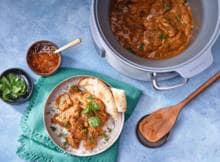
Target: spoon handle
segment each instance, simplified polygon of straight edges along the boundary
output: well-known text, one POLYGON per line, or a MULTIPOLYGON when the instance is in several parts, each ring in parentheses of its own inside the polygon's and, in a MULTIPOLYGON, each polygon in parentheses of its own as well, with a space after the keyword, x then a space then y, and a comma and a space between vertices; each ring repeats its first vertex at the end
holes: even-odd
POLYGON ((58 53, 66 49, 74 46, 80 43, 82 41, 78 38, 72 41, 60 48, 54 51, 54 53, 58 53))
POLYGON ((220 79, 220 71, 218 72, 204 83, 197 89, 193 92, 186 98, 180 103, 181 107, 181 109, 186 105, 192 100, 204 91, 211 85, 215 82, 220 79))

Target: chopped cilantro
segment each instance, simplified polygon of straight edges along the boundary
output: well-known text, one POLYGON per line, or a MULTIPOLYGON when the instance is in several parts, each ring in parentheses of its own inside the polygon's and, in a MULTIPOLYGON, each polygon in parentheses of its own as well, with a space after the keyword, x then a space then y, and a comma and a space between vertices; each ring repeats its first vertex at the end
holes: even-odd
POLYGON ((178 15, 177 14, 176 19, 177 21, 181 21, 181 17, 178 15))
POLYGON ((87 108, 83 109, 81 113, 84 114, 89 114, 91 112, 89 107, 85 107, 87 108))
POLYGON ((159 39, 160 37, 161 42, 162 41, 167 39, 167 35, 163 33, 161 33, 159 39))
POLYGON ((70 90, 73 91, 78 92, 79 90, 78 86, 77 86, 73 84, 73 85, 70 86, 70 90))
POLYGON ((92 127, 98 127, 99 126, 101 122, 99 118, 100 117, 90 117, 88 120, 89 125, 92 127))
POLYGON ((170 10, 171 10, 171 5, 167 3, 165 3, 164 6, 164 11, 166 12, 170 10))
POLYGON ((86 107, 82 112, 82 114, 89 114, 93 112, 95 112, 99 110, 100 110, 100 108, 99 103, 98 105, 95 101, 91 100, 92 101, 89 101, 86 107))
POLYGON ((94 99, 92 95, 91 94, 90 96, 86 98, 89 100, 93 100, 94 99))
POLYGON ((27 85, 25 81, 22 77, 17 75, 13 73, 10 73, 5 76, 2 76, 0 79, 0 96, 3 100, 8 101, 12 101, 26 94, 28 90, 28 89, 27 85))
POLYGON ((106 142, 107 141, 109 140, 109 136, 104 132, 103 132, 102 136, 106 142))
POLYGON ((95 102, 93 102, 89 103, 92 104, 90 106, 93 111, 95 111, 100 110, 100 106, 95 102))
POLYGON ((145 44, 143 43, 142 42, 139 46, 139 50, 144 51, 145 44))
POLYGON ((69 87, 71 88, 76 88, 76 84, 75 86, 74 84, 69 87))
POLYGON ((82 131, 83 133, 87 133, 89 131, 85 128, 83 128, 82 131))

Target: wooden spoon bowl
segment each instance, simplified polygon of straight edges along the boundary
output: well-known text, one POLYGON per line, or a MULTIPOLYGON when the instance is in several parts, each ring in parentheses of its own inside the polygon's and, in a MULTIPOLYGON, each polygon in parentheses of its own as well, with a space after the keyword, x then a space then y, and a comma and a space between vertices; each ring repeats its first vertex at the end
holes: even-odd
POLYGON ((146 114, 148 115, 143 116, 139 121, 136 127, 136 135, 140 143, 144 145, 145 146, 152 148, 156 148, 161 146, 167 142, 169 135, 169 133, 168 133, 158 141, 156 142, 152 142, 147 140, 142 134, 139 129, 139 128, 141 121, 143 121, 144 118, 149 116, 151 114, 146 114))

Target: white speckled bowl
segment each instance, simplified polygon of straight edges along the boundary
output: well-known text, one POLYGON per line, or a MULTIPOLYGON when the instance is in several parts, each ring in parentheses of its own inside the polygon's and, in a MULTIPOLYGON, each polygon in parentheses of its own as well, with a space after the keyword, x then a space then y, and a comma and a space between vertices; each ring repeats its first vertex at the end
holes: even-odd
POLYGON ((66 152, 72 155, 81 156, 83 157, 88 156, 92 156, 103 152, 112 146, 116 141, 119 137, 121 133, 124 123, 124 113, 119 113, 121 114, 118 121, 115 125, 115 128, 114 128, 108 141, 108 142, 98 149, 94 151, 84 153, 73 150, 73 151, 66 150, 62 144, 62 143, 59 137, 58 136, 50 127, 52 125, 51 120, 52 116, 48 113, 52 108, 50 105, 51 103, 55 101, 56 97, 64 90, 68 88, 69 85, 77 84, 81 78, 82 79, 84 77, 89 77, 87 76, 75 76, 65 80, 55 87, 49 95, 49 96, 46 102, 44 112, 44 121, 45 127, 47 131, 50 138, 51 138, 55 145, 56 145, 65 152, 66 152))

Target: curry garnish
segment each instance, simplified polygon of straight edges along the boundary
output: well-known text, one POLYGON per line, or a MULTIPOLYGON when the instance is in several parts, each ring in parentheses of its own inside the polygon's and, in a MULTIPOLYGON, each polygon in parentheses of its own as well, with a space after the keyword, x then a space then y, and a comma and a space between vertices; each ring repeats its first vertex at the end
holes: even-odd
POLYGON ((139 49, 142 51, 144 51, 145 44, 143 43, 142 42, 139 46, 139 49))
POLYGON ((164 11, 166 12, 170 10, 171 10, 171 5, 167 3, 165 3, 164 6, 164 11))
POLYGON ((176 17, 176 20, 180 22, 181 20, 181 18, 178 14, 176 17))
POLYGON ((26 94, 28 89, 25 81, 22 77, 12 73, 7 74, 7 75, 0 78, 0 95, 3 100, 8 101, 13 101, 26 94))
POLYGON ((167 39, 167 35, 163 33, 161 33, 159 39, 160 37, 161 42, 162 41, 167 39))
POLYGON ((105 131, 104 131, 102 135, 105 141, 107 142, 109 140, 109 136, 107 135, 105 131))
POLYGON ((99 126, 101 122, 99 118, 100 117, 94 116, 92 118, 91 116, 88 120, 89 125, 92 127, 99 127, 99 126))
POLYGON ((93 112, 98 111, 100 108, 98 104, 93 100, 89 100, 89 102, 88 102, 86 107, 82 112, 82 114, 89 114, 93 112))

